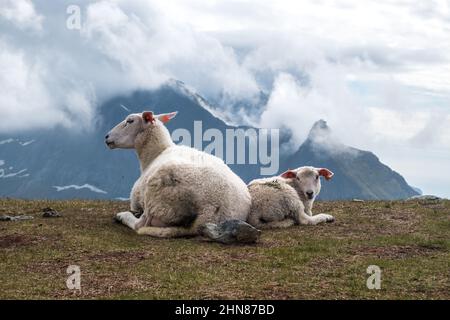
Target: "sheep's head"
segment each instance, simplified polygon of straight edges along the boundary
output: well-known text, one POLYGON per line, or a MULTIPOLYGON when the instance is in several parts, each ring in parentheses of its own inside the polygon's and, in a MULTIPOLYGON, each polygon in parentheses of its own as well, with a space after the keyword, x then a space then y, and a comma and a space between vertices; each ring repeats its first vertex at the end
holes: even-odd
POLYGON ((155 115, 150 111, 144 111, 146 112, 127 115, 125 119, 114 127, 105 137, 105 142, 110 149, 120 148, 125 149, 130 149, 135 148, 135 141, 139 134, 147 130, 151 130, 166 123, 175 116, 178 112, 173 112, 165 114, 155 115))
POLYGON ((291 180, 292 184, 301 198, 304 198, 310 200, 314 199, 319 194, 321 187, 320 176, 324 176, 326 180, 330 180, 334 174, 329 170, 325 168, 305 167, 301 167, 293 170, 288 170, 281 175, 281 177, 291 180))

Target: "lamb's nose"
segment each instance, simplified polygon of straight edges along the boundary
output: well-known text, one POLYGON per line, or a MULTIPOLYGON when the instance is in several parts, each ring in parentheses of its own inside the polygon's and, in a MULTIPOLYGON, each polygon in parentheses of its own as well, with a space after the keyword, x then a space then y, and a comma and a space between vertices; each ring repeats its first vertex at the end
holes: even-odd
POLYGON ((314 192, 312 191, 307 191, 306 193, 308 198, 311 199, 313 198, 314 192))
POLYGON ((105 137, 105 141, 106 140, 109 138, 109 134, 108 133, 105 137))

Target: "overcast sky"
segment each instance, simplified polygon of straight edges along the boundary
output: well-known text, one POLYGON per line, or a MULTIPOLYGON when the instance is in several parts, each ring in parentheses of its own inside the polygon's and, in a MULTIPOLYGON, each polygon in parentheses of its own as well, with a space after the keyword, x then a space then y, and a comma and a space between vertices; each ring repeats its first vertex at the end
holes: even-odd
POLYGON ((384 162, 403 175, 411 185, 419 187, 425 192, 450 197, 450 0, 399 1, 260 1, 86 1, 0 0, 0 132, 13 134, 18 131, 62 125, 72 129, 89 128, 96 115, 96 106, 109 97, 139 88, 154 88, 170 78, 181 80, 209 99, 217 101, 226 112, 231 104, 240 101, 254 101, 261 90, 270 96, 261 113, 242 111, 236 121, 245 121, 263 127, 278 127, 284 124, 292 129, 298 144, 304 139, 313 122, 321 118, 327 120, 339 139, 346 144, 372 151, 384 162), (77 3, 81 11, 81 30, 67 29, 67 7, 77 3))

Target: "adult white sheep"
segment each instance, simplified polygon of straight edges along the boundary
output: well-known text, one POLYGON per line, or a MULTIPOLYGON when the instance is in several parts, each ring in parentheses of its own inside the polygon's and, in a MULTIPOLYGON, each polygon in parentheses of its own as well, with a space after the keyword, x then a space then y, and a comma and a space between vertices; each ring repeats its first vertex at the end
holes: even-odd
POLYGON ((155 115, 150 111, 129 115, 106 135, 105 141, 109 148, 136 149, 140 163, 141 175, 131 191, 131 210, 116 214, 116 220, 122 223, 141 234, 164 238, 203 235, 220 242, 255 242, 259 236, 260 231, 246 223, 251 203, 251 199, 246 185, 221 159, 189 147, 176 145, 171 139, 169 132, 164 124, 175 116, 177 112, 155 115), (137 219, 134 213, 143 214, 137 219))
POLYGON ((248 186, 252 199, 252 204, 248 220, 250 224, 258 228, 282 228, 291 226, 295 224, 306 224, 315 225, 324 222, 330 222, 334 221, 334 217, 327 214, 312 215, 312 209, 313 203, 321 188, 320 176, 324 176, 328 181, 334 175, 330 170, 323 168, 303 167, 293 170, 289 170, 276 177, 252 180, 248 186))

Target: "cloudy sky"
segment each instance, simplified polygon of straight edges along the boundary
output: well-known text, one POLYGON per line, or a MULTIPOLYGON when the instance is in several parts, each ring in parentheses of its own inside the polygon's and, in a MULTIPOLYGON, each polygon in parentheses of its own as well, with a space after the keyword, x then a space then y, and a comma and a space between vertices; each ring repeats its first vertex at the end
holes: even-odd
POLYGON ((61 125, 73 130, 88 129, 96 115, 96 106, 109 97, 139 88, 154 88, 170 78, 180 79, 226 111, 234 110, 227 118, 264 127, 277 127, 284 125, 292 129, 298 144, 304 139, 313 122, 321 118, 326 119, 342 142, 359 148, 373 151, 385 163, 405 176, 408 182, 426 192, 449 197, 450 165, 450 0, 306 1, 143 1, 131 0, 88 1, 0 0, 0 133, 12 134, 19 131, 61 125), (268 95, 268 102, 257 110, 238 110, 239 103, 256 103, 261 90, 268 95), (80 12, 80 29, 72 18, 77 9, 72 4, 78 5, 80 12))

